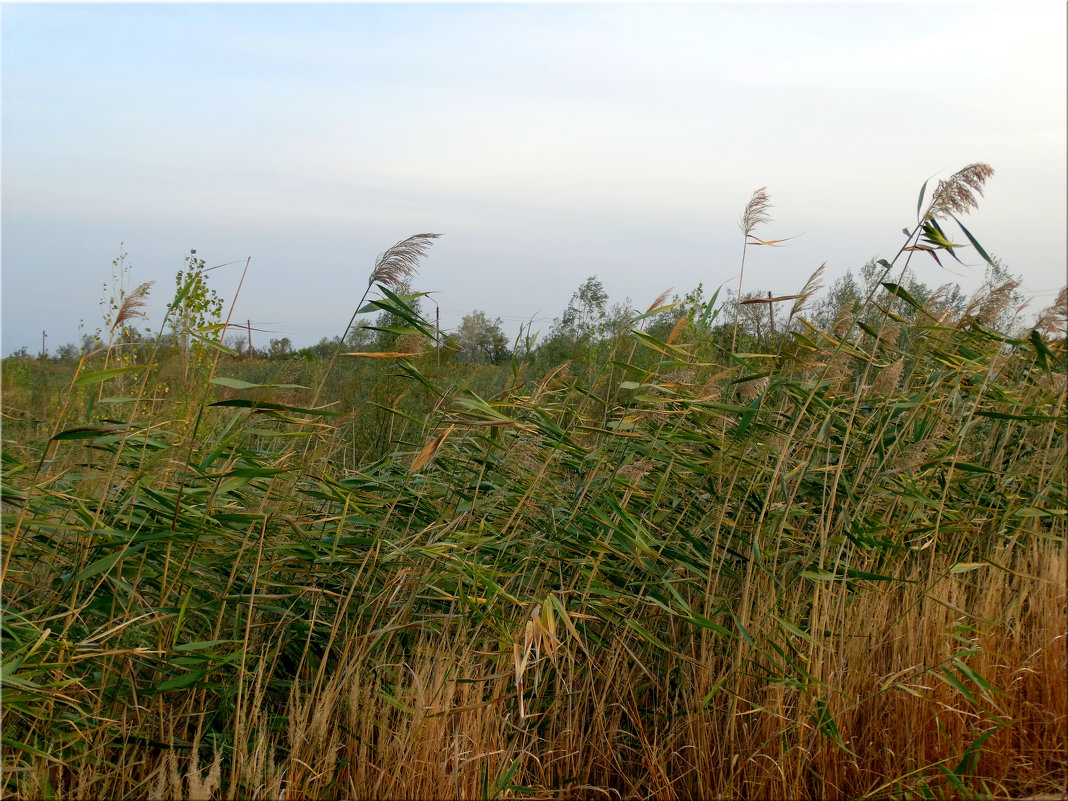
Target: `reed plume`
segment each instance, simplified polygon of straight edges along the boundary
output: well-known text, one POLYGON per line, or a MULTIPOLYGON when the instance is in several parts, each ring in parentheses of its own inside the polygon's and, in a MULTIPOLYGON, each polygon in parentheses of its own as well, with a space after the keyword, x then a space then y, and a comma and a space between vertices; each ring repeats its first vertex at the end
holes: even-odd
POLYGON ((744 235, 743 252, 740 269, 737 299, 735 306, 735 316, 732 337, 731 351, 735 352, 739 317, 740 303, 742 299, 742 289, 744 273, 745 256, 753 230, 758 226, 771 221, 769 210, 771 206, 769 197, 765 186, 755 190, 746 206, 738 224, 744 235))
POLYGON ((1047 336, 1057 335, 1062 338, 1066 336, 1068 323, 1068 288, 1062 288, 1053 304, 1041 311, 1035 323, 1035 328, 1047 336))
POLYGON ((790 320, 802 311, 805 305, 810 298, 823 287, 822 278, 827 263, 823 263, 812 273, 801 290, 796 296, 795 301, 790 311, 789 316, 790 320))
POLYGON ((119 309, 111 329, 112 334, 119 329, 128 321, 135 318, 145 318, 144 308, 149 291, 154 282, 146 282, 141 284, 125 297, 119 309))
POLYGON ((747 238, 757 226, 771 221, 771 217, 768 211, 771 207, 770 200, 765 186, 755 190, 740 219, 739 226, 747 238))
POLYGON ((923 221, 935 220, 956 214, 965 214, 972 209, 978 207, 977 193, 982 198, 984 184, 994 173, 994 169, 985 163, 973 163, 960 170, 945 181, 939 181, 923 221))
POLYGON ((646 314, 648 314, 659 308, 664 304, 673 289, 669 288, 658 296, 646 310, 646 314))
POLYGON ((902 375, 904 363, 904 357, 900 357, 890 365, 882 370, 879 374, 874 384, 874 393, 877 395, 883 395, 890 394, 896 391, 902 375))
POLYGON ((396 289, 407 287, 409 280, 417 273, 419 261, 426 253, 433 241, 442 235, 434 233, 424 233, 413 235, 399 242, 378 256, 369 277, 367 286, 334 351, 312 400, 313 407, 318 400, 333 366, 358 315, 372 287, 376 283, 396 289))
POLYGON ((831 330, 834 336, 840 338, 844 336, 850 331, 854 321, 854 317, 852 307, 852 302, 845 302, 837 311, 831 325, 831 330))
POLYGON ((382 284, 394 289, 406 285, 417 272, 419 260, 425 256, 433 240, 442 235, 434 233, 424 233, 411 236, 399 242, 377 257, 373 269, 368 278, 368 288, 377 283, 382 284))

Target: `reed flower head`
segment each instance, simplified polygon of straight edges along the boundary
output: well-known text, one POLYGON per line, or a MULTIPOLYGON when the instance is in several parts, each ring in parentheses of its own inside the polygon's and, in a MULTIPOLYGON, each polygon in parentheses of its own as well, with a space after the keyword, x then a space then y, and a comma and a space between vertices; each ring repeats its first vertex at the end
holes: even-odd
POLYGON ((631 462, 619 469, 619 474, 628 484, 636 484, 650 472, 658 464, 653 460, 639 459, 631 462))
POLYGON ((837 312, 832 323, 831 329, 834 336, 840 338, 849 332, 853 324, 853 320, 852 303, 847 302, 840 307, 837 312))
POLYGON ((975 315, 977 320, 984 325, 990 326, 995 324, 998 319, 1012 301, 1014 292, 1019 285, 1018 281, 1008 281, 1001 284, 988 286, 985 292, 977 298, 978 308, 975 315))
POLYGON ((746 402, 751 402, 761 395, 767 388, 769 384, 769 376, 764 377, 742 383, 737 385, 740 397, 746 402))
POLYGON ((650 313, 664 305, 673 289, 668 288, 658 296, 648 308, 646 314, 650 313))
POLYGON ((152 282, 146 282, 141 284, 126 296, 120 306, 111 330, 113 332, 120 328, 128 321, 135 318, 146 318, 143 310, 152 282))
POLYGON ((886 326, 883 330, 880 337, 881 343, 886 347, 893 348, 897 346, 898 341, 902 328, 901 324, 895 321, 886 326))
POLYGON ((1062 288, 1053 304, 1041 311, 1035 323, 1035 328, 1047 336, 1056 335, 1062 337, 1068 335, 1066 328, 1068 324, 1068 288, 1062 288))
POLYGON ((924 219, 929 220, 943 218, 952 214, 965 214, 972 209, 978 207, 977 194, 981 197, 983 194, 982 190, 986 180, 994 174, 993 168, 984 163, 973 163, 960 170, 945 181, 939 181, 924 219))
POLYGON ((823 287, 822 278, 827 263, 823 263, 812 273, 801 290, 797 295, 789 314, 791 319, 802 311, 808 300, 823 287))
POLYGON ((411 236, 399 242, 377 257, 368 281, 368 286, 378 283, 395 288, 405 285, 417 272, 418 262, 426 253, 432 243, 441 234, 423 233, 411 236))
POLYGON ((769 197, 765 186, 755 190, 740 219, 739 226, 745 235, 749 236, 758 225, 769 222, 772 218, 768 212, 771 206, 769 197))
POLYGON ((901 357, 880 372, 874 384, 874 392, 879 395, 891 394, 896 391, 901 378, 903 369, 904 357, 901 357))

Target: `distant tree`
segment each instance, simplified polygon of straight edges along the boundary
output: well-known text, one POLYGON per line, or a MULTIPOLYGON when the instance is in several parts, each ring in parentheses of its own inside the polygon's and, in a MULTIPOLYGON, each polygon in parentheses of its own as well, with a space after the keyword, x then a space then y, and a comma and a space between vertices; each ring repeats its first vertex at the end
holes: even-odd
MULTIPOLYGON (((739 333, 750 339, 758 348, 766 350, 772 345, 774 338, 775 321, 773 304, 764 302, 770 293, 758 290, 743 293, 739 303, 737 317, 739 333)), ((739 337, 738 342, 742 342, 743 338, 739 337)))
POLYGON ((331 357, 340 342, 340 337, 336 336, 333 338, 322 337, 319 342, 314 345, 305 347, 298 350, 296 354, 301 360, 318 360, 327 359, 331 357))
POLYGON ((248 341, 246 335, 231 335, 226 338, 224 345, 235 352, 239 358, 246 356, 248 341))
POLYGON ((82 333, 79 348, 80 354, 83 356, 101 346, 101 344, 97 336, 92 333, 82 333))
POLYGON ((548 364, 569 360, 593 358, 595 347, 604 342, 610 342, 626 332, 634 314, 629 301, 608 306, 608 296, 601 281, 595 276, 590 276, 574 293, 562 315, 553 322, 548 338, 537 347, 537 357, 548 364))
POLYGON ((350 330, 345 341, 345 347, 352 352, 367 352, 375 343, 377 333, 366 326, 362 325, 354 325, 350 330))
POLYGON ((490 320, 481 310, 475 310, 463 318, 453 337, 459 347, 458 351, 453 357, 453 361, 499 364, 509 357, 508 339, 501 328, 501 318, 490 320))
POLYGON ((590 276, 574 293, 561 316, 555 319, 547 337, 536 347, 539 360, 552 364, 576 358, 593 344, 607 318, 607 294, 601 281, 595 276, 590 276))
POLYGON ((328 359, 334 352, 340 340, 339 335, 332 338, 322 337, 316 345, 312 346, 308 349, 315 358, 322 359, 328 359))
POLYGON ((292 355, 292 345, 291 340, 287 337, 281 338, 272 338, 269 343, 268 358, 274 360, 286 358, 292 355))
POLYGON ((608 318, 607 300, 608 296, 601 281, 595 276, 590 276, 574 293, 562 315, 555 323, 550 336, 562 336, 587 345, 602 333, 608 318))
POLYGON ((77 345, 73 343, 67 343, 58 347, 56 351, 55 357, 58 362, 65 363, 72 363, 77 361, 80 357, 80 351, 77 345))

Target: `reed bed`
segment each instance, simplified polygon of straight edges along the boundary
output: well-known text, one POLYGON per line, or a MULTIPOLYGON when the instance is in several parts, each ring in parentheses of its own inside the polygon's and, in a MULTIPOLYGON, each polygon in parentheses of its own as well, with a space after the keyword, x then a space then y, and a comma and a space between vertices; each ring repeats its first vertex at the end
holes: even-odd
MULTIPOLYGON (((3 793, 12 798, 1003 798, 1062 792, 1067 788, 1065 344, 1059 306, 1023 337, 989 327, 993 287, 955 318, 916 302, 887 280, 868 300, 865 317, 817 330, 796 306, 790 336, 763 353, 714 347, 685 320, 661 338, 635 324, 597 371, 576 379, 564 364, 541 377, 517 363, 500 391, 486 397, 436 378, 428 358, 397 356, 394 378, 425 397, 426 416, 402 419, 383 458, 345 461, 354 420, 366 407, 342 415, 306 388, 239 381, 206 365, 200 398, 150 403, 153 366, 137 384, 125 373, 81 369, 36 460, 5 440, 3 468, 3 793), (105 384, 130 398, 125 419, 82 419, 85 399, 105 384)), ((940 188, 933 200, 947 214, 968 200, 940 188)), ((374 308, 409 309, 387 286, 374 308)))

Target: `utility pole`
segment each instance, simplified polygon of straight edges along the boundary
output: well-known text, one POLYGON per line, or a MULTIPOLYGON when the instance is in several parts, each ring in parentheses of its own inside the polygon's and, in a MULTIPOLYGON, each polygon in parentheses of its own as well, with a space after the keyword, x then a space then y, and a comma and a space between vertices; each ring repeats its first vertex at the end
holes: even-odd
MULTIPOLYGON (((772 340, 774 341, 775 328, 774 321, 774 303, 769 303, 769 309, 771 328, 772 340)), ((768 290, 768 295, 769 301, 772 297, 772 292, 768 290)))
POLYGON ((45 330, 42 330, 42 340, 41 357, 43 358, 47 356, 47 353, 45 341, 47 335, 45 330))
POLYGON ((248 345, 248 358, 251 359, 253 355, 253 351, 251 335, 251 326, 250 319, 247 319, 248 345))
POLYGON ((441 362, 440 355, 440 309, 435 303, 436 311, 435 342, 436 348, 436 357, 437 367, 440 368, 441 362))

